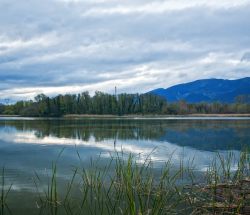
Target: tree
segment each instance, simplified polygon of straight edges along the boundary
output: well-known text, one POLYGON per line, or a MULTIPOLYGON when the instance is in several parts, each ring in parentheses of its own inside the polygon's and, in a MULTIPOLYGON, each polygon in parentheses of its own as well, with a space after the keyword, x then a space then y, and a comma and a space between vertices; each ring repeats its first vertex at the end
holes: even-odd
POLYGON ((250 113, 250 103, 246 103, 248 96, 241 96, 237 98, 237 103, 231 104, 226 104, 217 102, 211 103, 197 103, 189 104, 183 100, 175 103, 168 103, 164 98, 150 94, 127 94, 125 93, 117 95, 113 95, 97 91, 94 96, 91 97, 87 91, 80 94, 72 94, 60 95, 50 98, 43 94, 40 94, 35 97, 35 101, 19 101, 11 105, 0 105, 0 114, 7 114, 11 115, 13 114, 29 116, 50 116, 55 117, 67 114, 114 114, 118 115, 139 114, 171 114, 175 115, 179 114, 202 113, 250 113))
POLYGON ((5 106, 2 104, 0 104, 0 114, 3 114, 5 109, 5 106))
POLYGON ((45 94, 39 94, 35 97, 35 101, 38 102, 45 101, 47 97, 45 94))

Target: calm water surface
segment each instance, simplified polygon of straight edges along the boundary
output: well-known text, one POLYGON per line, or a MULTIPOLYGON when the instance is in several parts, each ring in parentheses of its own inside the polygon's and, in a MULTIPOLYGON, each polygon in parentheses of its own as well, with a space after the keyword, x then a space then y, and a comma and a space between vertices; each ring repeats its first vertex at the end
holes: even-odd
POLYGON ((46 174, 50 171, 52 162, 56 160, 61 150, 65 149, 58 161, 59 177, 61 181, 67 180, 72 174, 72 166, 80 165, 76 150, 80 155, 83 163, 88 164, 91 158, 101 157, 101 166, 108 162, 110 154, 121 151, 125 153, 132 153, 136 155, 140 154, 137 161, 142 162, 150 152, 156 170, 160 168, 162 164, 171 157, 174 164, 179 165, 181 159, 184 159, 184 166, 194 157, 194 165, 197 171, 205 171, 209 164, 215 152, 219 151, 220 153, 225 154, 231 149, 237 157, 243 148, 250 145, 250 118, 179 118, 157 119, 79 119, 76 120, 20 118, 0 118, 0 167, 5 167, 6 185, 14 184, 9 199, 9 204, 14 212, 18 211, 18 214, 34 213, 34 204, 29 203, 34 198, 36 191, 34 184, 34 172, 46 178, 46 174))

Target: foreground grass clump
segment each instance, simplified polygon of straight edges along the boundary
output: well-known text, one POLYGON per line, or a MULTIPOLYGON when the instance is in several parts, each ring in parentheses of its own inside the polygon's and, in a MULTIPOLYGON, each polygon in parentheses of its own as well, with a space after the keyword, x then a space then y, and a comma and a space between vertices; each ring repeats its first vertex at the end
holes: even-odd
POLYGON ((241 152, 240 157, 236 160, 234 153, 230 152, 224 157, 218 153, 211 163, 203 177, 204 177, 204 183, 194 185, 192 184, 188 186, 188 191, 185 195, 189 196, 189 201, 192 208, 193 214, 250 214, 250 155, 246 150, 245 152, 241 152))
MULTIPOLYGON (((111 157, 110 161, 107 165, 103 166, 101 159, 91 160, 90 166, 85 167, 79 154, 78 154, 81 165, 73 168, 72 175, 66 184, 61 184, 59 179, 57 162, 52 165, 52 171, 47 177, 46 188, 42 187, 43 181, 37 173, 34 181, 37 191, 38 199, 34 200, 34 204, 39 208, 39 214, 47 214, 56 215, 67 214, 71 215, 90 214, 115 214, 135 215, 176 214, 250 214, 250 157, 248 152, 242 152, 240 158, 236 159, 234 153, 230 152, 224 158, 221 154, 217 154, 212 161, 206 172, 196 172, 191 161, 187 168, 181 160, 179 167, 174 166, 170 159, 161 169, 155 169, 149 155, 142 163, 140 156, 126 155, 122 153, 111 157)), ((2 206, 6 208, 6 194, 2 194, 4 200, 2 206)))
POLYGON ((62 211, 66 214, 129 214, 133 215, 156 214, 246 214, 250 213, 249 207, 250 205, 250 164, 249 153, 242 152, 239 160, 235 160, 234 153, 229 153, 225 158, 219 154, 215 157, 205 173, 201 174, 197 174, 192 167, 184 168, 181 160, 179 168, 173 167, 170 159, 162 168, 160 172, 156 173, 153 168, 153 163, 150 159, 150 155, 143 163, 137 162, 138 158, 130 155, 125 159, 123 155, 119 155, 112 157, 110 163, 101 169, 98 159, 96 162, 91 161, 90 167, 86 168, 81 167, 75 168, 71 179, 68 184, 64 195, 59 195, 57 191, 56 176, 56 165, 53 166, 52 174, 48 188, 44 195, 40 195, 40 202, 41 208, 49 210, 51 214, 59 214, 58 210, 62 211))
MULTIPOLYGON (((155 177, 153 169, 153 163, 147 158, 143 164, 136 162, 136 158, 131 155, 126 159, 118 156, 112 157, 108 165, 100 169, 99 161, 93 162, 92 160, 89 168, 75 168, 71 179, 66 187, 67 188, 63 195, 59 195, 56 181, 57 167, 53 165, 51 177, 46 190, 39 195, 39 205, 43 210, 52 214, 59 214, 63 213, 68 214, 167 214, 175 214, 182 211, 188 211, 188 208, 182 209, 182 206, 185 202, 181 194, 183 187, 177 185, 177 181, 181 175, 181 170, 176 171, 172 174, 170 173, 171 169, 171 161, 167 162, 161 171, 159 177, 155 177)), ((36 185, 39 192, 40 179, 37 175, 36 185)))

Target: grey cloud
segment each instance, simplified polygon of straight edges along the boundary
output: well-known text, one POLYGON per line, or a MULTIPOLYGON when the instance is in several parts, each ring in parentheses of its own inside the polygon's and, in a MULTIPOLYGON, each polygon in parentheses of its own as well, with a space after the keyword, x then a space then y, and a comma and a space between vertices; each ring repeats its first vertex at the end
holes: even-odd
POLYGON ((244 53, 241 59, 242 62, 250 62, 250 52, 245 52, 247 53, 244 53))
POLYGON ((0 9, 0 90, 6 92, 10 97, 16 93, 15 89, 21 89, 25 92, 33 87, 37 88, 34 92, 46 91, 55 95, 60 87, 60 94, 65 86, 65 93, 70 86, 82 87, 87 86, 92 89, 98 86, 98 90, 111 91, 109 81, 119 85, 120 91, 141 92, 158 87, 167 87, 171 85, 195 79, 212 77, 223 78, 239 78, 245 76, 250 76, 250 66, 248 62, 248 58, 250 39, 250 24, 248 20, 250 9, 250 2, 240 0, 234 3, 228 0, 217 2, 213 0, 209 2, 196 0, 191 3, 180 1, 182 4, 171 1, 157 0, 153 2, 148 0, 129 0, 123 3, 117 0, 104 1, 100 0, 87 1, 57 0, 18 0, 1 0, 0 9), (161 5, 166 8, 161 10, 161 5))

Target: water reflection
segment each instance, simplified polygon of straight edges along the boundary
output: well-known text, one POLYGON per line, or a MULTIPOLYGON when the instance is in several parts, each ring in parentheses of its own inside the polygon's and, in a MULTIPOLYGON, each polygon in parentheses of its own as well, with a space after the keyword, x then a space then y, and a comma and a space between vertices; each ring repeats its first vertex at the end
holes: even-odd
MULTIPOLYGON (((12 189, 14 193, 11 198, 12 208, 16 209, 20 214, 31 214, 26 212, 29 208, 31 210, 35 207, 27 204, 27 199, 34 198, 35 189, 34 184, 34 171, 45 178, 47 173, 51 170, 51 162, 55 160, 63 147, 65 149, 58 165, 60 182, 66 181, 71 175, 72 166, 79 166, 79 159, 75 150, 78 151, 84 164, 87 164, 91 157, 95 159, 100 154, 102 161, 100 165, 104 165, 108 162, 110 154, 118 152, 132 153, 136 155, 140 154, 137 160, 143 162, 146 156, 153 151, 150 158, 154 161, 156 169, 171 157, 174 164, 178 166, 183 159, 184 165, 188 165, 189 161, 194 158, 194 165, 197 170, 201 171, 205 171, 214 155, 217 150, 224 154, 229 150, 233 150, 237 158, 243 147, 250 146, 250 120, 137 120, 63 120, 9 119, 0 118, 0 167, 6 166, 6 186, 13 184, 12 189), (22 204, 15 204, 18 202, 22 202, 22 204), (25 208, 23 213, 20 211, 25 208)), ((40 184, 41 187, 46 187, 46 184, 40 184)))
MULTIPOLYGON (((11 120, 0 120, 0 130, 6 129, 1 133, 7 133, 8 130, 15 129, 13 133, 22 132, 23 138, 30 133, 30 139, 34 133, 36 141, 41 138, 41 142, 52 141, 56 141, 56 144, 68 144, 77 144, 81 140, 87 142, 92 141, 101 142, 107 140, 117 140, 117 142, 122 141, 133 140, 139 142, 143 140, 149 140, 153 141, 174 143, 175 145, 191 147, 200 150, 212 151, 217 150, 229 150, 227 149, 241 150, 243 145, 250 145, 250 136, 249 132, 250 126, 249 124, 250 120, 176 120, 21 120, 15 121, 11 120), (51 137, 56 137, 60 139, 53 138, 51 137)), ((22 141, 33 141, 28 138, 22 141)))
POLYGON ((224 152, 228 150, 232 150, 238 153, 244 146, 250 146, 250 136, 249 132, 250 128, 249 120, 90 120, 23 120, 0 120, 0 154, 3 159, 0 164, 6 163, 7 165, 9 159, 15 163, 16 159, 9 158, 11 153, 15 154, 15 158, 22 154, 27 156, 21 160, 24 162, 31 158, 30 150, 34 153, 38 153, 36 158, 42 159, 31 163, 33 168, 36 168, 39 163, 43 164, 54 159, 60 148, 67 147, 66 160, 70 163, 75 162, 75 145, 85 160, 97 156, 101 153, 103 158, 107 157, 115 151, 129 153, 140 154, 141 162, 151 152, 151 159, 157 163, 163 162, 169 159, 174 151, 173 162, 178 163, 182 157, 186 163, 190 158, 195 157, 197 168, 201 170, 205 168, 210 161, 214 151, 218 150, 224 152), (44 149, 40 148, 46 148, 46 162, 44 156, 44 149), (16 153, 17 149, 19 153, 16 153))

